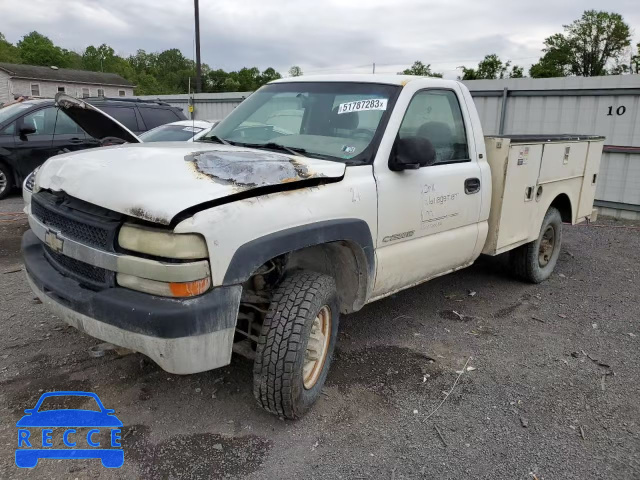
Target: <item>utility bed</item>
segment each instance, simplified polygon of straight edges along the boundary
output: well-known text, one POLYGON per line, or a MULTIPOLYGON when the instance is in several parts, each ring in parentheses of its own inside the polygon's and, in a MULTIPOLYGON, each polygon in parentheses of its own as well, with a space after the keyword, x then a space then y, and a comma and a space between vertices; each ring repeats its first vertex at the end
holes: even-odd
POLYGON ((497 255, 538 238, 541 219, 545 214, 548 203, 542 200, 555 197, 560 193, 564 193, 565 203, 560 206, 564 222, 577 223, 594 214, 592 208, 603 145, 605 137, 586 135, 505 135, 485 137, 486 149, 492 177, 492 195, 488 236, 483 250, 484 254, 497 255))

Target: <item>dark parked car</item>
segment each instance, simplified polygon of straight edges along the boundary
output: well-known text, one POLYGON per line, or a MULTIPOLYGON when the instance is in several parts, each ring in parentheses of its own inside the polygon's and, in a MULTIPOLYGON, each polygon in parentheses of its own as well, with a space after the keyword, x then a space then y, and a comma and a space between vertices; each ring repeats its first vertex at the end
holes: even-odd
MULTIPOLYGON (((99 127, 89 132, 82 128, 64 112, 56 107, 53 99, 40 99, 38 100, 27 100, 0 108, 0 199, 6 197, 13 186, 19 186, 29 173, 49 158, 60 153, 102 146, 105 138, 99 127)), ((118 121, 135 134, 141 133, 163 124, 186 119, 182 111, 165 103, 149 101, 99 98, 84 98, 87 103, 93 105, 118 121)))

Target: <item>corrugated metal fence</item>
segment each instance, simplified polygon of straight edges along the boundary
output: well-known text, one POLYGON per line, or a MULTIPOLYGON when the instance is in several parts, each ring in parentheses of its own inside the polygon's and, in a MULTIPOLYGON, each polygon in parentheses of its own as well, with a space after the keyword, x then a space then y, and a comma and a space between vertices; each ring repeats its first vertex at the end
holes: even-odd
MULTIPOLYGON (((596 203, 603 214, 626 218, 640 218, 640 75, 626 75, 585 78, 577 77, 542 79, 528 79, 480 80, 464 82, 471 91, 478 109, 485 134, 572 133, 602 135, 606 137, 596 196, 596 203)), ((196 119, 222 119, 252 92, 234 92, 210 94, 194 94, 194 115, 196 119)), ((183 109, 188 117, 189 95, 166 95, 137 97, 147 99, 159 99, 183 109)))
MULTIPOLYGON (((227 116, 232 110, 248 96, 253 92, 226 92, 224 93, 208 93, 194 94, 194 118, 200 120, 220 120, 227 116)), ((160 100, 182 109, 186 116, 190 118, 188 109, 191 97, 187 94, 176 94, 174 95, 146 96, 137 96, 136 98, 151 100, 160 100)))

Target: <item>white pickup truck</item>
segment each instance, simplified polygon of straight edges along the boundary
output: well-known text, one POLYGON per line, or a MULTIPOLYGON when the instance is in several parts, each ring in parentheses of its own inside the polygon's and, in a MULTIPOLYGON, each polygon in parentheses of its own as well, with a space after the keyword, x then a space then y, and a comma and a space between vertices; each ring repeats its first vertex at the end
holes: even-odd
MULTIPOLYGON (((325 381, 336 342, 340 314, 353 312, 374 301, 433 278, 471 265, 482 254, 495 255, 509 251, 515 275, 532 282, 541 282, 552 273, 560 251, 563 222, 575 224, 591 216, 603 137, 562 135, 485 137, 470 93, 460 82, 408 76, 351 75, 286 79, 270 83, 251 95, 202 140, 190 143, 133 143, 53 156, 37 173, 28 212, 31 229, 24 234, 23 249, 28 280, 35 293, 56 315, 89 335, 148 355, 166 371, 183 375, 228 365, 233 351, 254 357, 254 395, 261 406, 280 417, 299 418, 314 404, 325 381)), ((81 102, 61 95, 57 103, 73 118, 90 123, 95 110, 81 102)), ((135 142, 135 135, 123 132, 122 139, 135 142)))

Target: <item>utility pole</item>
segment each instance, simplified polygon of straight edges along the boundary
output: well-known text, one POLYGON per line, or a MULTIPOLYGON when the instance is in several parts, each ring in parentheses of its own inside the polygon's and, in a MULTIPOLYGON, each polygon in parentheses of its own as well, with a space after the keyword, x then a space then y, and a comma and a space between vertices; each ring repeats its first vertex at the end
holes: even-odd
POLYGON ((374 61, 373 66, 372 73, 375 74, 375 63, 374 61))
POLYGON ((201 67, 200 46, 200 39, 199 16, 199 0, 194 0, 195 22, 195 37, 196 59, 196 93, 202 93, 201 67))

